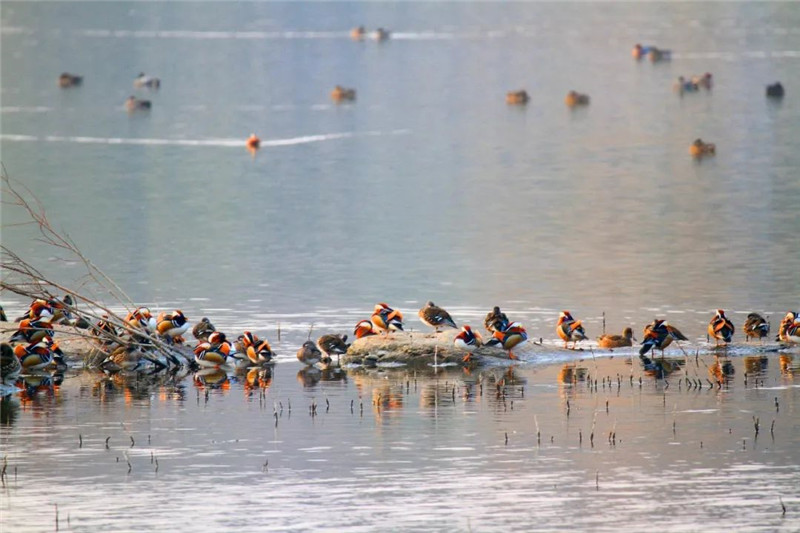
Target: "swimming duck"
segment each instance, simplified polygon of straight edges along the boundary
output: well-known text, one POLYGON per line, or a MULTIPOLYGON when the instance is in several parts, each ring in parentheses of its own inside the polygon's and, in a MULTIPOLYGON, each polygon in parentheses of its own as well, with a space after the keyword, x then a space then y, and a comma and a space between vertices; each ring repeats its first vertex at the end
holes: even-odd
POLYGON ((208 341, 203 343, 198 344, 194 351, 196 363, 200 366, 206 368, 218 368, 228 363, 234 352, 231 344, 227 339, 224 333, 218 332, 214 332, 208 337, 208 341))
POLYGON ((7 317, 4 310, 2 306, 0 306, 0 322, 8 322, 7 317))
POLYGON ((506 97, 506 103, 510 105, 524 105, 529 102, 530 98, 526 90, 522 89, 523 90, 513 91, 507 92, 506 97))
POLYGON ((253 133, 252 132, 246 141, 246 146, 248 150, 253 151, 260 149, 260 138, 253 133))
POLYGON ((370 320, 375 327, 381 332, 396 331, 403 331, 403 323, 402 325, 403 316, 401 312, 390 307, 385 303, 377 303, 370 320))
POLYGON ((189 325, 185 316, 181 310, 175 310, 171 312, 163 312, 159 314, 156 320, 156 331, 170 343, 183 343, 182 335, 188 330, 189 325))
POLYGON ((766 96, 774 98, 782 98, 784 95, 784 88, 780 82, 775 83, 767 86, 766 89, 766 96))
POLYGON ((207 317, 203 317, 200 322, 195 325, 192 330, 192 335, 198 340, 204 342, 208 340, 208 336, 217 330, 207 317))
POLYGON ((483 340, 479 332, 474 332, 469 325, 463 325, 460 332, 455 337, 453 343, 457 349, 461 349, 467 352, 462 361, 466 363, 471 361, 472 353, 483 344, 483 340))
POLYGON ((151 102, 148 100, 144 100, 138 99, 131 95, 126 99, 125 103, 125 107, 128 112, 133 112, 139 110, 151 110, 151 102))
POLYGON ((240 341, 242 345, 242 349, 236 350, 245 353, 249 361, 254 365, 258 365, 270 363, 275 355, 268 341, 260 339, 254 334, 246 330, 243 335, 239 337, 240 341))
POLYGON ((613 335, 605 334, 597 338, 599 348, 607 348, 630 347, 636 339, 633 337, 632 328, 627 327, 623 330, 622 335, 613 335))
POLYGON ((365 319, 357 323, 354 329, 354 336, 358 339, 369 336, 378 334, 379 332, 375 327, 371 321, 365 319))
POLYGON ((373 32, 372 36, 375 40, 380 41, 384 41, 388 39, 390 35, 390 31, 380 27, 373 32))
POLYGON ((689 152, 693 157, 700 158, 707 155, 715 155, 715 144, 711 143, 706 143, 702 141, 702 139, 698 138, 691 144, 689 148, 689 152))
POLYGON ((671 344, 673 340, 688 340, 678 329, 661 319, 655 319, 653 323, 649 324, 644 328, 644 332, 642 344, 639 354, 642 356, 652 349, 659 349, 662 353, 662 358, 665 348, 671 344))
POLYGON ((648 48, 647 56, 650 61, 654 63, 659 61, 671 59, 671 51, 664 49, 660 49, 654 46, 648 48))
POLYGON ((486 330, 493 334, 496 331, 504 331, 510 323, 508 317, 500 310, 499 306, 495 306, 492 311, 487 314, 485 318, 484 323, 486 330))
POLYGON ((571 89, 565 98, 565 102, 567 106, 572 107, 579 106, 588 105, 590 101, 589 95, 579 93, 571 89))
POLYGON ((355 28, 350 31, 350 35, 351 39, 356 40, 363 40, 366 33, 365 26, 361 25, 355 28))
POLYGON ((439 328, 446 327, 458 328, 448 312, 442 308, 435 305, 432 301, 428 301, 424 307, 419 310, 418 315, 423 323, 434 328, 435 332, 439 334, 439 328))
POLYGON ((67 366, 63 358, 63 353, 50 336, 44 336, 41 341, 31 343, 27 345, 18 345, 14 348, 13 352, 19 359, 21 366, 24 371, 37 370, 55 364, 59 366, 67 366))
POLYGON ((11 345, 3 342, 0 346, 0 380, 4 380, 14 378, 21 372, 22 366, 11 345))
POLYGON ((485 344, 488 346, 494 346, 499 345, 509 352, 509 358, 514 360, 519 359, 512 352, 513 348, 523 343, 527 340, 528 336, 526 331, 519 322, 513 322, 507 326, 506 330, 493 332, 492 338, 485 344))
POLYGON ((83 77, 78 75, 74 75, 67 72, 65 72, 60 75, 58 79, 58 83, 59 87, 63 88, 67 88, 74 87, 81 85, 83 77))
POLYGON ((708 328, 708 334, 715 339, 715 342, 718 346, 720 340, 727 344, 731 342, 735 329, 733 324, 725 315, 724 311, 721 309, 717 309, 716 313, 709 323, 708 328))
POLYGON ((700 76, 692 76, 691 82, 697 87, 702 88, 709 90, 712 88, 712 73, 707 72, 700 76))
POLYGON ((356 97, 356 90, 351 88, 345 88, 341 86, 336 85, 334 89, 331 93, 331 97, 334 101, 338 102, 349 101, 354 101, 356 97))
POLYGON ((567 348, 568 342, 573 341, 573 349, 575 349, 579 341, 588 339, 587 338, 581 321, 576 321, 571 315, 569 311, 562 311, 559 316, 556 329, 558 336, 565 342, 564 347, 567 348))
POLYGON ((312 366, 320 362, 322 357, 322 353, 315 343, 309 340, 304 343, 298 350, 296 355, 298 360, 308 366, 312 366))
POLYGON ((686 92, 693 92, 698 90, 699 86, 692 80, 688 80, 683 76, 679 76, 677 80, 673 86, 674 90, 681 93, 686 92))
POLYGON ((35 344, 47 337, 51 337, 54 335, 49 316, 44 316, 38 319, 25 319, 20 322, 18 329, 9 339, 10 343, 21 342, 35 344))
POLYGON ((125 320, 128 325, 134 328, 140 328, 150 332, 157 331, 157 321, 152 315, 151 311, 146 307, 139 307, 128 313, 125 320))
POLYGON ((323 362, 326 358, 329 362, 331 355, 337 355, 337 362, 340 355, 346 354, 349 346, 346 342, 348 335, 328 334, 319 337, 316 344, 318 348, 324 355, 323 362))
POLYGON ((649 52, 652 46, 644 46, 638 43, 632 48, 632 55, 635 59, 639 60, 646 56, 649 52))
POLYGON ((136 79, 135 77, 133 84, 135 88, 145 88, 158 89, 160 86, 160 78, 148 76, 141 72, 136 79))

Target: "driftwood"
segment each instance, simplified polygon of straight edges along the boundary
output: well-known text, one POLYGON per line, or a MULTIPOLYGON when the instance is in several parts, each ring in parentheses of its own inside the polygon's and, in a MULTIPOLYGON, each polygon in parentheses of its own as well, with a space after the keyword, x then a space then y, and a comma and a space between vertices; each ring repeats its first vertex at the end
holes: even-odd
MULTIPOLYGON (((383 335, 374 335, 355 340, 341 360, 341 364, 355 364, 400 363, 408 365, 426 365, 436 363, 461 363, 467 352, 454 346, 453 341, 458 330, 448 329, 437 334, 421 332, 395 332, 383 335)), ((482 346, 472 353, 473 363, 484 364, 493 360, 507 363, 511 361, 507 351, 495 346, 482 346)), ((534 343, 529 340, 513 350, 515 356, 525 359, 542 349, 540 345, 534 343)))

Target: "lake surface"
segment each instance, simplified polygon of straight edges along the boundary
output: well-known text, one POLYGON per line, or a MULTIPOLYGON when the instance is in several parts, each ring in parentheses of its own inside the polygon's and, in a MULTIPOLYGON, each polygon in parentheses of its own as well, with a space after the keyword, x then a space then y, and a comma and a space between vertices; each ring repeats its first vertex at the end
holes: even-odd
MULTIPOLYGON (((563 428, 564 393, 556 378, 561 364, 579 356, 556 351, 555 322, 561 308, 584 320, 589 336, 626 326, 637 332, 655 316, 667 318, 692 339, 688 351, 706 347, 705 327, 715 308, 725 308, 738 328, 752 310, 769 316, 773 325, 800 300, 798 101, 800 82, 800 7, 794 3, 607 3, 3 2, 0 14, 0 154, 8 176, 35 192, 53 223, 136 302, 156 309, 181 308, 192 322, 205 315, 225 331, 253 330, 271 339, 280 356, 266 397, 246 395, 243 376, 223 390, 196 387, 193 377, 133 386, 89 374, 68 375, 57 394, 6 398, 3 409, 17 413, 0 427, 3 451, 20 476, 3 494, 3 520, 13 531, 52 529, 56 502, 74 531, 189 528, 174 517, 191 509, 207 528, 370 530, 491 530, 652 528, 695 531, 701 523, 721 529, 797 530, 799 441, 794 374, 780 371, 779 356, 769 351, 764 389, 742 383, 745 361, 760 349, 735 348, 735 388, 688 395, 650 379, 629 389, 616 423, 631 426, 616 446, 577 447, 574 427, 563 428), (301 384, 294 352, 310 333, 347 332, 381 300, 405 311, 411 329, 423 329, 414 312, 429 299, 449 309, 458 323, 477 323, 497 304, 554 350, 514 369, 527 391, 508 411, 487 395, 459 400, 476 376, 431 376, 385 375, 301 384), (713 73, 714 89, 679 95, 671 88, 677 77, 713 73), (629 51, 637 41, 673 50, 670 62, 633 61, 629 51), (359 24, 392 30, 389 41, 352 41, 348 31, 359 24), (685 417, 699 438, 672 434, 673 412, 713 410, 685 417), (698 136, 717 145, 717 156, 694 161, 687 147, 698 136), (399 389, 410 378, 412 388, 380 410, 371 404, 376 391, 399 389), (335 105, 328 96, 335 84, 358 89, 355 103, 335 105), (127 114, 123 104, 129 94, 153 101, 150 112, 127 114), (570 110, 563 99, 571 88, 591 95, 589 107, 570 110), (84 75, 82 87, 59 90, 55 80, 63 70, 84 75), (532 97, 526 108, 505 105, 505 92, 524 87, 532 97), (132 88, 139 71, 162 78, 158 92, 132 88), (766 99, 764 86, 780 79, 788 93, 780 102, 766 99), (774 414, 773 396, 782 401, 774 447, 765 428, 774 414), (243 144, 252 131, 262 138, 262 148, 251 156, 243 144), (752 438, 751 413, 762 418, 758 448, 752 438), (426 405, 432 389, 441 391, 442 409, 426 405), (535 445, 534 413, 543 429, 542 447, 535 445), (285 411, 274 429, 273 407, 282 400, 285 411), (313 397, 321 413, 312 419, 306 411, 313 397), (158 473, 150 466, 150 450, 160 459, 158 473), (36 517, 24 509, 46 502, 36 517), (778 495, 790 508, 781 519, 778 495), (447 382, 458 398, 447 403, 447 382)), ((2 243, 66 286, 75 286, 85 272, 74 259, 36 241, 19 210, 2 205, 2 243)), ((583 438, 594 412, 606 417, 602 394, 584 395, 583 438)), ((0 302, 15 317, 29 301, 3 291, 0 302)), ((638 361, 624 371, 605 360, 609 373, 642 374, 638 361)))

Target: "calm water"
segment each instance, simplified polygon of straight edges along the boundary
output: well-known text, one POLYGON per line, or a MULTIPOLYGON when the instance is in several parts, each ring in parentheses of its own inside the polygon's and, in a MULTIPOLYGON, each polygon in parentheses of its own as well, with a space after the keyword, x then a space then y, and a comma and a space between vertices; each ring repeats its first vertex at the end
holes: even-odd
MULTIPOLYGON (((777 495, 797 506, 798 431, 782 430, 777 450, 739 446, 753 432, 749 413, 773 409, 772 394, 743 389, 740 370, 735 394, 679 395, 663 406, 656 385, 629 399, 634 447, 575 449, 575 427, 558 429, 550 453, 534 445, 533 414, 548 428, 563 422, 554 364, 570 357, 554 352, 519 370, 529 392, 502 414, 491 398, 452 401, 443 412, 423 405, 424 391, 438 383, 420 375, 417 389, 377 414, 371 405, 373 391, 405 380, 356 377, 302 387, 293 353, 309 332, 347 331, 380 300, 403 309, 416 329, 415 311, 429 298, 449 308, 458 322, 476 322, 496 303, 524 322, 532 336, 553 340, 556 311, 566 308, 585 320, 591 337, 600 332, 603 311, 612 330, 666 316, 701 346, 711 309, 726 308, 738 327, 753 309, 777 318, 798 306, 800 259, 796 227, 800 198, 797 89, 800 85, 800 5, 792 3, 514 3, 33 3, 3 2, 0 14, 0 150, 7 173, 36 192, 51 220, 138 303, 183 309, 192 321, 204 315, 231 332, 249 328, 273 338, 280 323, 279 361, 266 400, 243 399, 241 380, 197 403, 192 377, 124 396, 122 384, 94 385, 94 377, 69 377, 55 398, 11 399, 18 412, 1 436, 21 479, 4 495, 3 514, 15 530, 52 528, 51 508, 35 518, 20 510, 47 486, 74 530, 167 528, 181 525, 141 513, 159 505, 173 511, 199 505, 209 526, 291 529, 514 529, 560 529, 567 523, 597 531, 623 515, 631 529, 644 529, 656 513, 666 528, 693 530, 698 520, 747 529, 780 529, 777 495), (739 433, 712 432, 701 451, 695 438, 688 451, 671 442, 674 405, 679 409, 714 409, 715 425, 735 417, 739 433), (675 78, 709 71, 715 78, 714 90, 679 96, 670 88, 675 78), (630 50, 636 41, 673 49, 673 60, 658 64, 632 61, 630 50), (392 29, 389 42, 353 42, 348 31, 358 24, 392 29), (717 144, 717 157, 693 162, 686 149, 697 136, 717 144), (356 103, 336 106, 327 96, 336 83, 358 89, 356 103), (153 100, 151 112, 129 116, 122 105, 129 93, 153 100), (571 111, 562 102, 570 88, 592 95, 589 108, 571 111), (141 71, 162 78, 160 91, 134 90, 131 81, 141 71), (61 91, 54 82, 62 70, 84 75, 83 87, 61 91), (525 109, 507 107, 504 92, 525 87, 532 99, 525 109), (779 79, 788 90, 783 102, 767 102, 763 88, 779 79), (311 419, 306 412, 311 398, 331 400, 331 411, 311 419), (292 422, 286 409, 276 432, 272 405, 293 398, 292 422), (255 131, 264 145, 253 158, 244 148, 244 139, 255 131), (348 408, 361 395, 366 405, 363 419, 348 408), (133 433, 130 476, 122 451, 133 433), (151 470, 149 450, 162 457, 157 475, 151 470), (599 494, 593 483, 596 470, 603 471, 599 494), (274 511, 260 523, 265 501, 274 511), (744 487, 768 486, 755 496, 744 487), (538 389, 543 410, 532 408, 538 389)), ((70 286, 84 273, 79 266, 37 243, 16 210, 2 206, 2 243, 70 286)), ((783 386, 781 418, 798 395, 771 354, 771 386, 783 386)), ((28 302, 4 292, 0 300, 15 317, 28 302)))

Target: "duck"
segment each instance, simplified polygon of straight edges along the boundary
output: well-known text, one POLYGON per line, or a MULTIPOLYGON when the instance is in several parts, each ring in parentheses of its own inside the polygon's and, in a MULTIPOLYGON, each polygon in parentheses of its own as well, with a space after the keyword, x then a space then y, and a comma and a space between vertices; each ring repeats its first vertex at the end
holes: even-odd
POLYGON ((568 342, 573 341, 573 349, 575 349, 579 341, 588 339, 587 338, 581 321, 577 321, 571 316, 570 312, 565 310, 560 313, 556 329, 558 335, 564 342, 565 349, 567 348, 568 342))
POLYGON ((157 320, 153 317, 149 308, 145 307, 138 307, 127 314, 125 321, 130 327, 144 329, 145 331, 152 332, 157 330, 157 320))
POLYGON ((501 310, 499 306, 495 306, 486 316, 484 322, 485 327, 488 332, 493 333, 496 331, 504 331, 510 323, 509 319, 501 310))
POLYGON ((251 134, 246 141, 246 146, 249 150, 254 151, 260 149, 260 139, 255 133, 251 133, 251 134))
POLYGON ((320 362, 322 357, 322 353, 315 343, 309 340, 305 342, 298 350, 296 355, 298 360, 302 363, 308 366, 312 366, 320 362))
POLYGON ((16 322, 20 322, 26 319, 35 320, 46 318, 49 322, 60 318, 64 315, 57 313, 50 301, 43 299, 36 299, 31 302, 27 311, 19 317, 15 319, 16 322))
POLYGON ((255 335, 249 331, 245 331, 238 339, 242 346, 241 350, 246 356, 250 363, 254 365, 260 365, 270 363, 275 355, 268 341, 260 339, 255 335))
POLYGON ((54 331, 51 325, 50 317, 44 316, 37 319, 25 319, 20 322, 17 331, 9 338, 9 342, 14 343, 19 342, 31 344, 35 344, 41 341, 45 338, 54 336, 54 331))
POLYGON ((773 98, 782 98, 785 92, 784 88, 780 82, 776 82, 773 84, 771 84, 766 87, 766 96, 773 98))
POLYGON ((506 97, 506 103, 510 105, 525 105, 529 102, 530 98, 526 90, 522 89, 520 90, 507 92, 506 97))
POLYGON ((103 314, 100 319, 91 329, 91 334, 98 339, 97 340, 101 346, 113 344, 117 342, 115 338, 119 336, 117 329, 110 321, 108 314, 103 314))
POLYGON ((683 76, 679 76, 673 87, 674 90, 682 94, 684 92, 693 92, 698 90, 699 86, 692 80, 688 80, 683 76))
POLYGON ((485 344, 488 346, 495 346, 500 345, 504 350, 508 351, 510 359, 515 360, 519 358, 513 354, 512 349, 526 341, 528 337, 527 332, 521 324, 517 322, 512 322, 505 330, 493 332, 492 338, 485 344))
POLYGON ((141 72, 134 80, 133 84, 135 88, 147 88, 156 89, 160 88, 160 78, 148 76, 141 72))
POLYGON ((212 333, 216 331, 215 327, 210 321, 207 317, 204 317, 193 327, 192 332, 193 337, 199 341, 204 342, 208 340, 208 336, 212 333))
POLYGON ((633 345, 633 341, 637 341, 633 336, 632 328, 626 326, 621 335, 612 335, 606 334, 597 338, 598 346, 601 348, 605 348, 609 349, 623 347, 629 347, 633 345))
POLYGON ((152 106, 150 101, 146 100, 138 99, 132 95, 126 99, 125 103, 125 107, 128 112, 132 112, 140 110, 150 110, 152 106))
POLYGON ((64 88, 68 88, 80 86, 82 84, 83 76, 71 74, 67 72, 64 72, 59 75, 58 82, 59 87, 64 88))
POLYGON ((759 314, 754 312, 748 314, 747 318, 744 323, 743 330, 746 336, 746 342, 751 338, 762 339, 768 335, 770 328, 769 323, 759 314))
POLYGON ((463 325, 460 332, 455 337, 453 343, 456 349, 464 350, 468 353, 463 357, 462 362, 466 363, 471 362, 472 354, 476 350, 483 344, 483 340, 479 332, 473 331, 469 325, 463 325))
POLYGON ((182 336, 189 328, 189 324, 184 314, 181 310, 175 310, 170 312, 163 312, 159 314, 156 320, 156 330, 160 336, 164 337, 168 343, 180 344, 184 340, 182 336))
POLYGON ((234 352, 231 344, 227 339, 224 333, 215 331, 208 337, 208 341, 199 344, 194 348, 195 362, 200 366, 206 368, 218 368, 228 363, 234 352))
POLYGON ((335 102, 354 101, 356 98, 356 90, 352 88, 345 88, 337 84, 331 93, 331 97, 335 102))
POLYGON ((0 304, 0 322, 7 322, 8 320, 5 312, 2 306, 0 304))
POLYGON ((724 310, 720 309, 717 309, 715 314, 710 321, 708 327, 708 334, 713 338, 718 346, 721 340, 726 344, 730 343, 735 330, 733 323, 725 316, 724 310))
POLYGON ((789 311, 781 322, 779 328, 779 332, 777 340, 788 343, 800 343, 800 316, 797 312, 789 311))
POLYGON ((124 372, 131 372, 144 369, 150 361, 149 359, 137 344, 126 344, 117 347, 108 355, 100 365, 101 369, 109 373, 124 372))
POLYGON ((351 39, 360 41, 364 39, 366 32, 365 27, 362 25, 358 26, 358 27, 351 29, 350 34, 351 39))
POLYGON ((38 370, 50 366, 54 364, 58 366, 67 366, 63 358, 63 353, 50 336, 44 336, 41 341, 31 343, 27 345, 18 345, 14 347, 13 352, 19 359, 23 371, 38 370))
POLYGON ((357 340, 361 338, 378 334, 379 332, 371 321, 366 319, 358 322, 354 329, 354 335, 357 340))
POLYGON ((660 49, 654 46, 650 46, 647 52, 647 56, 650 61, 654 63, 659 61, 671 59, 671 51, 664 49, 660 49))
POLYGON ((379 303, 375 305, 373 313, 370 319, 373 325, 381 332, 398 331, 403 331, 403 316, 401 312, 390 307, 385 303, 379 303))
POLYGON ((383 41, 387 40, 390 36, 390 31, 379 26, 372 34, 373 38, 378 41, 383 41))
POLYGON ((639 60, 646 56, 649 52, 652 47, 650 46, 644 46, 638 43, 633 47, 631 54, 632 53, 633 58, 639 60))
POLYGON ((686 341, 688 340, 676 327, 672 326, 662 319, 656 319, 651 323, 644 327, 642 346, 639 352, 640 356, 644 356, 650 349, 659 349, 662 353, 662 359, 665 348, 669 346, 673 340, 681 340, 686 341))
POLYGON ((701 158, 707 155, 715 155, 715 144, 711 143, 705 143, 702 139, 698 138, 690 145, 689 150, 689 154, 696 158, 701 158))
POLYGON ((346 344, 347 335, 327 334, 318 338, 316 345, 318 348, 324 355, 323 361, 330 361, 332 355, 337 355, 337 362, 340 355, 346 354, 350 344, 346 344))
POLYGON ((588 95, 579 93, 571 89, 565 98, 565 102, 567 106, 572 107, 588 105, 590 101, 590 97, 588 95))
POLYGON ((458 327, 447 311, 442 308, 435 305, 432 301, 428 301, 425 306, 418 311, 418 316, 423 323, 434 328, 435 333, 439 333, 440 328, 447 327, 458 329, 458 327))
POLYGON ((22 370, 22 366, 11 345, 7 343, 0 343, 0 381, 8 379, 12 379, 19 375, 22 370))
POLYGON ((712 79, 712 73, 707 72, 702 75, 692 76, 691 81, 695 86, 709 90, 711 89, 713 84, 712 79))

